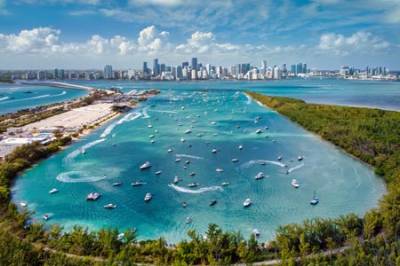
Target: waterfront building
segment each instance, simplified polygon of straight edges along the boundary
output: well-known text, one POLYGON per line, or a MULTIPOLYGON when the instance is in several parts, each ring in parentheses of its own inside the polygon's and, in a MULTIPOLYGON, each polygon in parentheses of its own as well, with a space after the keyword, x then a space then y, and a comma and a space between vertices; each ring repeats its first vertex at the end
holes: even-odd
POLYGON ((106 65, 104 68, 104 70, 103 75, 104 79, 113 79, 113 73, 112 66, 110 65, 106 65))

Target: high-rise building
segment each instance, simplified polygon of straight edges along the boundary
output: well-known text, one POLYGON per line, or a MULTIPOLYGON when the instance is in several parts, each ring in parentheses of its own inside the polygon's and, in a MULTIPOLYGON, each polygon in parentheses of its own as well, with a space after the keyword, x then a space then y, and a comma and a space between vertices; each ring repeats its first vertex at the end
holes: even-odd
POLYGON ((198 70, 198 66, 197 59, 196 57, 193 57, 191 63, 191 65, 192 69, 197 70, 198 70))
POLYGON ((182 79, 183 77, 182 68, 179 64, 176 68, 176 72, 175 77, 177 79, 182 79))
POLYGON ((303 69, 302 70, 303 72, 301 73, 307 73, 307 64, 303 64, 303 69))
POLYGON ((298 63, 296 67, 296 75, 302 73, 303 73, 303 64, 302 63, 298 63))
POLYGON ((166 71, 166 65, 165 64, 161 64, 160 67, 160 74, 166 71))
POLYGON ((267 61, 266 60, 262 60, 261 65, 261 70, 263 74, 265 74, 267 69, 267 61))
POLYGON ((154 76, 158 76, 160 73, 160 66, 158 62, 158 61, 157 57, 155 60, 154 58, 153 65, 153 74, 154 76))
POLYGON ((113 73, 112 66, 110 65, 106 65, 104 68, 104 70, 103 75, 104 79, 113 79, 113 73))

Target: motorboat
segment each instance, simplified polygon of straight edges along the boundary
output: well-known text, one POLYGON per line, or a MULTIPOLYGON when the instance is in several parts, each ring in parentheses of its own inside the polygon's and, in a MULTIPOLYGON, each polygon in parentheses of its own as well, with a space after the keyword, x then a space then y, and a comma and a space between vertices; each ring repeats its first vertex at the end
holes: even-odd
POLYGON ((186 160, 185 163, 187 165, 191 163, 191 161, 190 160, 186 160))
POLYGON ((184 138, 181 138, 180 140, 183 144, 186 140, 184 138))
POLYGON ((232 162, 235 163, 239 162, 239 159, 235 158, 234 159, 233 157, 232 162))
POLYGON ((259 164, 262 165, 266 165, 266 162, 264 161, 259 161, 259 164))
POLYGON ((278 156, 277 159, 279 161, 280 161, 284 158, 282 156, 278 156))
POLYGON ((180 158, 176 158, 175 162, 180 162, 182 160, 180 158))
POLYGON ((239 145, 238 148, 240 150, 244 149, 243 148, 243 145, 239 145))
POLYGON ((256 134, 260 134, 263 133, 262 129, 257 129, 256 132, 256 134))
POLYGON ((145 198, 144 196, 144 201, 147 202, 149 202, 152 198, 152 194, 150 193, 146 193, 145 198))
POLYGON ((122 185, 122 182, 116 182, 112 183, 113 188, 114 187, 117 187, 122 185))
POLYGON ((146 127, 150 128, 154 127, 150 124, 146 127))
POLYGON ((151 139, 155 137, 155 135, 151 134, 153 135, 149 135, 150 140, 151 139))
POLYGON ((173 182, 175 184, 177 184, 180 180, 178 176, 175 176, 173 182))
POLYGON ((174 151, 170 148, 166 151, 169 153, 170 153, 174 151))
POLYGON ((317 197, 315 192, 314 191, 313 198, 310 202, 311 205, 317 205, 319 202, 319 198, 317 197))
POLYGON ((21 202, 18 204, 22 207, 26 207, 27 205, 27 203, 25 202, 21 202))
POLYGON ((212 200, 209 204, 209 206, 213 206, 217 204, 217 200, 212 200))
POLYGON ((217 149, 214 148, 214 150, 213 148, 211 152, 215 154, 217 153, 217 149))
POLYGON ((86 200, 90 201, 94 201, 98 200, 101 196, 101 194, 96 192, 92 192, 88 194, 86 198, 86 200))
POLYGON ((259 230, 255 228, 255 229, 252 230, 253 235, 257 238, 260 236, 260 231, 259 230))
POLYGON ((227 186, 231 183, 227 182, 223 182, 222 181, 221 186, 227 186))
POLYGON ((190 129, 188 129, 183 133, 188 134, 192 133, 192 130, 190 129))
POLYGON ((192 187, 197 187, 198 185, 198 183, 194 182, 193 183, 189 183, 188 186, 189 187, 194 188, 192 187))
POLYGON ((188 224, 192 223, 192 218, 190 217, 186 217, 186 224, 188 224))
POLYGON ((54 188, 50 190, 49 193, 50 194, 54 194, 60 191, 56 188, 54 188))
POLYGON ((152 144, 156 143, 154 142, 156 141, 152 139, 150 142, 152 144))
POLYGON ((138 187, 144 185, 145 183, 141 181, 135 181, 131 183, 131 186, 136 187, 138 187))
POLYGON ((157 172, 156 170, 155 175, 161 175, 162 171, 160 170, 158 171, 157 172))
POLYGON ((148 169, 152 167, 151 163, 148 161, 147 161, 140 166, 140 170, 144 170, 148 169))
POLYGON ((297 160, 300 161, 301 161, 305 158, 302 156, 298 156, 297 160))
POLYGON ((255 177, 256 180, 259 180, 264 178, 265 176, 266 175, 262 172, 259 172, 255 177))
POLYGON ((195 172, 191 172, 189 175, 192 177, 196 175, 196 173, 195 172))
POLYGON ((50 219, 50 215, 49 214, 45 214, 42 216, 45 221, 49 220, 50 219))
POLYGON ((296 179, 292 179, 291 184, 294 188, 299 188, 300 185, 299 184, 297 180, 296 179))
POLYGON ((181 204, 183 208, 186 208, 188 204, 186 203, 188 202, 183 201, 185 202, 181 202, 183 203, 181 204))
POLYGON ((216 171, 216 172, 220 173, 225 171, 221 168, 217 168, 216 171))
POLYGON ((250 198, 247 198, 243 203, 243 207, 245 207, 246 208, 251 206, 252 204, 252 202, 250 198))
POLYGON ((108 209, 114 209, 118 206, 115 204, 110 203, 103 206, 105 207, 103 208, 108 209))

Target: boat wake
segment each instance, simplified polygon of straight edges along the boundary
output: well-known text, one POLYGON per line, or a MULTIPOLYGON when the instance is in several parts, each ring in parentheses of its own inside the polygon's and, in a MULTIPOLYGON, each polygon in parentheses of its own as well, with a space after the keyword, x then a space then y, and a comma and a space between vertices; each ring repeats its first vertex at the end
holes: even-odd
POLYGON ((283 168, 287 166, 285 164, 278 161, 264 160, 251 160, 247 162, 242 164, 240 167, 243 168, 247 168, 255 164, 261 164, 265 163, 266 164, 275 165, 283 168))
POLYGON ((252 101, 251 97, 245 93, 242 93, 246 96, 247 100, 246 104, 250 105, 252 101))
POLYGON ((151 117, 147 114, 149 113, 147 112, 149 107, 146 107, 142 109, 143 118, 148 119, 146 118, 150 118, 151 117))
POLYGON ((143 114, 135 112, 134 113, 130 113, 126 115, 118 121, 111 124, 106 128, 100 136, 102 138, 106 138, 113 130, 117 125, 120 125, 126 122, 132 121, 137 119, 138 118, 143 114))
POLYGON ((304 163, 302 163, 298 165, 290 168, 288 169, 288 173, 290 173, 294 171, 295 170, 302 168, 304 165, 304 163))
POLYGON ((202 157, 193 155, 183 154, 176 154, 176 157, 181 158, 187 158, 201 160, 205 158, 202 157))
POLYGON ((151 109, 147 111, 153 112, 164 113, 177 114, 177 112, 175 111, 161 110, 160 110, 151 109))
POLYGON ((93 182, 97 182, 106 179, 106 176, 90 176, 87 174, 81 171, 71 171, 67 172, 64 172, 59 174, 56 178, 59 181, 65 183, 76 183, 93 182))
POLYGON ((223 191, 223 188, 220 186, 215 186, 205 187, 197 189, 190 189, 178 186, 173 184, 169 184, 168 186, 179 192, 193 194, 199 194, 212 191, 223 191))
POLYGON ((6 96, 3 97, 2 98, 1 96, 0 101, 4 101, 8 99, 10 99, 10 97, 6 96))
POLYGON ((72 160, 73 159, 79 155, 79 154, 84 152, 88 149, 106 140, 106 139, 102 138, 104 139, 99 139, 86 144, 70 153, 66 156, 65 160, 68 161, 72 160))

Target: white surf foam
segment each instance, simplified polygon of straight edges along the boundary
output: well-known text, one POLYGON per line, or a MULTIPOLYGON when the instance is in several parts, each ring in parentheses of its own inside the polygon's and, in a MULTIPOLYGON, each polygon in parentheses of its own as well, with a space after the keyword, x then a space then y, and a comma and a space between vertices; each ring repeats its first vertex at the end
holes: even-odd
POLYGON ((67 172, 64 172, 59 174, 56 178, 58 181, 66 183, 76 183, 93 182, 97 182, 106 179, 106 176, 88 176, 85 172, 79 171, 71 171, 67 172), (78 176, 79 177, 74 177, 74 176, 78 176))
POLYGON ((202 157, 193 155, 185 154, 176 154, 176 157, 181 158, 188 158, 200 160, 205 159, 202 157))
POLYGON ((80 153, 84 152, 88 149, 106 140, 106 139, 102 138, 104 139, 99 139, 86 144, 79 148, 73 151, 67 155, 65 159, 68 161, 69 160, 71 160, 78 156, 80 153))
POLYGON ((2 98, 1 96, 0 101, 3 101, 8 99, 11 97, 5 96, 3 97, 2 98))
POLYGON ((242 93, 246 96, 247 100, 246 104, 249 104, 247 105, 251 104, 252 99, 251 98, 250 96, 245 93, 242 93))
POLYGON ((216 186, 204 187, 197 189, 190 189, 183 187, 178 186, 173 184, 169 184, 168 186, 179 192, 193 194, 199 194, 212 191, 223 191, 223 188, 220 186, 216 186))

